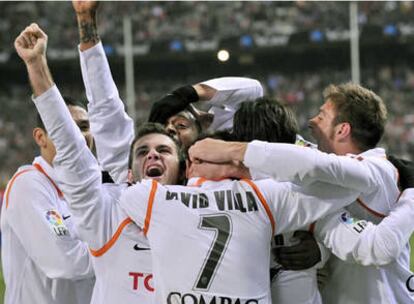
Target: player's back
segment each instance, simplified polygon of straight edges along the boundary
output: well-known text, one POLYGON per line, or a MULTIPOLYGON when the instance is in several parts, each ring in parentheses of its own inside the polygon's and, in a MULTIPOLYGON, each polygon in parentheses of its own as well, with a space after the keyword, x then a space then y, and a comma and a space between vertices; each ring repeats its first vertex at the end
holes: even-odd
POLYGON ((127 211, 138 224, 142 225, 150 243, 156 292, 159 303, 218 303, 271 303, 269 291, 270 282, 269 273, 270 244, 272 233, 272 213, 264 200, 261 200, 249 182, 233 182, 228 180, 220 182, 206 182, 200 187, 162 186, 153 181, 148 203, 144 200, 138 205, 130 203, 133 198, 141 197, 139 191, 126 199, 121 199, 121 206, 132 209, 127 211))
POLYGON ((146 180, 132 187, 123 193, 120 204, 129 216, 142 228, 148 239, 151 247, 157 303, 229 303, 271 303, 269 267, 270 263, 270 241, 276 230, 281 233, 296 229, 311 222, 356 198, 355 194, 347 190, 337 188, 333 195, 331 190, 317 189, 320 196, 302 193, 291 184, 265 180, 254 183, 248 180, 236 181, 225 180, 220 182, 207 181, 199 187, 163 186, 154 181, 146 180))

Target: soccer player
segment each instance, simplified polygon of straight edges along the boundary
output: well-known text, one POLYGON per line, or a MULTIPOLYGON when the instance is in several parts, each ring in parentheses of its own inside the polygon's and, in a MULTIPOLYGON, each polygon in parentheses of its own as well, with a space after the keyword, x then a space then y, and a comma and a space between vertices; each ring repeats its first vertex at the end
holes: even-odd
MULTIPOLYGON (((325 103, 321 108, 321 113, 311 121, 313 132, 321 149, 345 156, 337 156, 291 145, 268 144, 253 142, 250 146, 246 165, 285 180, 294 180, 302 184, 312 183, 312 177, 322 178, 327 182, 339 183, 353 188, 361 192, 359 199, 347 209, 353 217, 377 223, 387 215, 397 200, 399 193, 396 183, 396 170, 386 159, 384 149, 374 148, 382 135, 385 123, 386 111, 382 101, 375 93, 356 85, 347 84, 338 86, 331 86, 325 92, 325 103), (318 162, 317 166, 311 165, 317 158, 318 162)), ((412 300, 413 294, 405 285, 406 280, 412 275, 409 269, 409 255, 407 247, 395 263, 379 268, 372 266, 367 267, 346 264, 336 257, 332 257, 329 262, 332 270, 326 287, 323 291, 323 300, 328 303, 348 303, 352 302, 383 303, 405 303, 412 300)), ((189 153, 194 157, 209 161, 221 162, 240 157, 243 144, 200 144, 189 153), (221 152, 207 154, 205 149, 221 152)), ((317 222, 316 229, 321 226, 317 222)), ((324 232, 330 234, 329 230, 324 232)))
MULTIPOLYGON (((177 298, 207 300, 216 298, 225 301, 233 300, 243 303, 269 303, 269 278, 268 273, 270 246, 269 240, 275 232, 282 232, 310 222, 323 215, 338 208, 356 196, 347 189, 336 187, 336 198, 331 198, 331 191, 318 190, 318 196, 314 197, 312 192, 306 193, 291 184, 277 183, 271 180, 263 181, 257 186, 249 181, 226 181, 212 184, 208 182, 198 187, 162 186, 155 180, 147 180, 132 186, 124 191, 119 203, 143 230, 150 242, 154 268, 154 277, 158 302, 174 303, 177 298), (234 283, 234 273, 242 273, 234 283), (293 208, 296 216, 287 216, 293 208), (209 245, 213 249, 209 254, 209 245), (255 251, 251 252, 252 244, 255 251)), ((76 216, 81 219, 80 206, 85 216, 91 215, 97 206, 110 203, 113 209, 119 208, 116 197, 118 191, 101 184, 98 164, 87 149, 84 141, 68 117, 68 113, 62 105, 61 98, 48 73, 41 73, 47 69, 44 52, 41 56, 43 64, 39 70, 28 70, 35 97, 35 103, 57 148, 55 164, 62 176, 61 186, 76 216)), ((174 176, 179 173, 177 150, 166 144, 154 147, 145 142, 141 149, 136 149, 136 156, 142 160, 139 165, 151 171, 152 167, 157 167, 174 176), (170 155, 174 162, 165 162, 156 157, 145 157, 149 152, 170 155)), ((44 40, 45 35, 35 24, 23 33, 27 39, 36 45, 44 40)), ((172 140, 167 136, 160 135, 165 143, 172 140)), ((31 53, 25 44, 19 46, 31 53)), ((201 182, 193 179, 194 185, 201 182)), ((151 142, 154 137, 146 137, 151 142)))
MULTIPOLYGON (((134 137, 133 123, 126 114, 115 84, 98 34, 97 19, 98 1, 74 1, 73 6, 77 16, 80 39, 79 51, 81 63, 82 74, 89 103, 88 107, 91 123, 91 129, 96 141, 98 158, 103 168, 109 172, 116 182, 125 182, 127 171, 127 161, 130 143, 134 137)), ((252 100, 263 95, 263 90, 258 80, 236 77, 226 77, 224 78, 214 79, 191 86, 186 86, 179 88, 155 103, 150 115, 150 121, 163 123, 170 134, 179 140, 185 149, 193 142, 204 129, 219 130, 232 127, 232 116, 241 101, 252 100), (190 104, 196 101, 200 101, 212 107, 210 115, 202 114, 190 104)))
MULTIPOLYGON (((33 130, 33 137, 40 150, 40 156, 36 157, 32 164, 19 168, 7 186, 1 214, 2 248, 2 261, 3 273, 6 287, 4 300, 5 304, 14 303, 34 303, 57 304, 90 303, 94 281, 94 274, 91 259, 86 244, 80 240, 72 215, 58 185, 58 175, 52 164, 56 153, 55 147, 39 118, 36 126, 33 130)), ((66 108, 84 136, 90 148, 93 142, 89 129, 89 124, 86 110, 73 100, 66 99, 66 108)), ((26 51, 18 46, 22 43, 30 44, 30 41, 23 41, 20 35, 16 43, 20 56, 26 56, 26 51)), ((33 57, 27 56, 27 65, 31 67, 39 64, 33 57)), ((34 50, 39 52, 39 47, 34 50)))

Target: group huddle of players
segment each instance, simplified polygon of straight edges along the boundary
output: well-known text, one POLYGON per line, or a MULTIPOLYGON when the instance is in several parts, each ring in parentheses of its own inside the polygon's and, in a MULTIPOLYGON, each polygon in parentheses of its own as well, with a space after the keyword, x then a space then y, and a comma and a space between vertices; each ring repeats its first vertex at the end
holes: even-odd
POLYGON ((136 129, 120 98, 98 32, 97 19, 98 1, 73 1, 80 37, 79 52, 82 75, 88 102, 87 110, 74 100, 62 97, 49 71, 46 54, 47 36, 37 24, 30 24, 15 40, 16 51, 26 66, 39 118, 32 135, 41 152, 32 164, 20 167, 6 187, 1 217, 3 271, 6 285, 5 303, 178 303, 182 304, 355 303, 414 303, 414 276, 409 267, 409 238, 414 229, 414 168, 411 163, 387 156, 384 149, 376 147, 384 132, 387 113, 382 99, 372 91, 353 83, 331 85, 323 91, 324 102, 318 114, 308 122, 318 146, 299 137, 295 115, 278 101, 263 96, 262 86, 257 80, 239 77, 224 77, 178 88, 154 103, 148 121, 136 129))

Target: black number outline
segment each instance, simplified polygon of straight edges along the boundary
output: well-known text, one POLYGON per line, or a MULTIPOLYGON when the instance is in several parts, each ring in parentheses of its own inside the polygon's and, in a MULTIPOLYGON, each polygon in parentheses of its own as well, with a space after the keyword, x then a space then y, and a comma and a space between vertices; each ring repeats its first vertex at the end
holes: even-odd
POLYGON ((204 230, 214 231, 215 235, 214 240, 211 245, 205 258, 194 285, 193 290, 208 291, 219 267, 226 251, 232 235, 232 221, 230 216, 223 213, 217 214, 201 215, 201 217, 198 228, 204 230), (225 220, 228 226, 224 228, 223 222, 217 224, 216 220, 225 220), (224 236, 224 240, 220 240, 220 236, 224 236), (209 223, 209 227, 205 225, 209 223))

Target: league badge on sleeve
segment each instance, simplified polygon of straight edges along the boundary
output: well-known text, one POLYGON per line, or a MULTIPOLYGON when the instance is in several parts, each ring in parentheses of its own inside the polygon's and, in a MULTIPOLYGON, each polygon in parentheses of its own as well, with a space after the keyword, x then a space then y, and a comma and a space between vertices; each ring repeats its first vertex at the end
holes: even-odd
POLYGON ((359 220, 354 218, 347 212, 343 212, 340 216, 341 221, 350 229, 354 230, 355 232, 360 233, 364 230, 367 225, 367 221, 363 220, 359 220))
POLYGON ((65 236, 70 234, 68 229, 67 228, 64 223, 61 215, 55 210, 50 210, 46 212, 46 219, 50 226, 57 236, 65 236))

